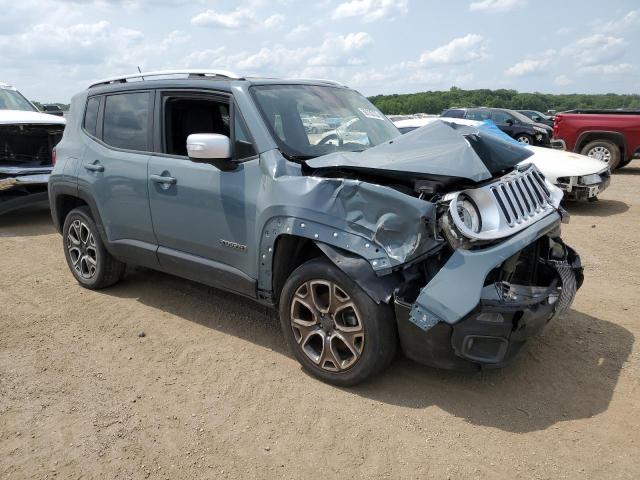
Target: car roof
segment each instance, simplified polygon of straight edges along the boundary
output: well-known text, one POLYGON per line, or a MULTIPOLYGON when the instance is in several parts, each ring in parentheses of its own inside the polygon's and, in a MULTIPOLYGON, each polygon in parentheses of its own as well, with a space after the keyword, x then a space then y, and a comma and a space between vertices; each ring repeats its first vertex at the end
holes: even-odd
POLYGON ((203 70, 182 70, 172 71, 143 72, 100 80, 91 84, 87 89, 92 93, 103 93, 113 91, 137 90, 151 88, 187 88, 212 89, 230 92, 233 85, 241 84, 248 85, 297 85, 301 84, 306 85, 329 86, 344 88, 346 87, 332 80, 299 78, 295 79, 284 79, 261 77, 244 77, 225 71, 203 70))

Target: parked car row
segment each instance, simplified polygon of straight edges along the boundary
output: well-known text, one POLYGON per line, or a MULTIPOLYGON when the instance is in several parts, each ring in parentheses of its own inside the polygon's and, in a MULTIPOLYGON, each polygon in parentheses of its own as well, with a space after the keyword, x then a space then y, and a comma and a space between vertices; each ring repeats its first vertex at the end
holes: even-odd
POLYGON ((553 128, 543 123, 537 123, 523 114, 513 110, 499 108, 495 108, 477 107, 479 108, 455 108, 447 110, 442 113, 442 117, 448 117, 479 121, 491 120, 495 124, 504 132, 518 141, 527 145, 550 146, 550 142, 552 135, 553 128))

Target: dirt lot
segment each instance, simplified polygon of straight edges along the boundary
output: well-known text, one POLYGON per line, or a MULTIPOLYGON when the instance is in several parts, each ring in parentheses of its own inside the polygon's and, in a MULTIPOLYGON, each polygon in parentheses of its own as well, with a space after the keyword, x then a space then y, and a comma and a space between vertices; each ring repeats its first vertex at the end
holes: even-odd
POLYGON ((1 217, 0 223, 0 478, 349 478, 640 478, 640 350, 634 340, 640 333, 640 255, 640 160, 615 175, 610 188, 596 204, 569 204, 573 222, 563 227, 565 239, 582 254, 587 278, 570 312, 547 329, 510 369, 485 375, 452 373, 422 367, 399 358, 379 380, 354 389, 338 389, 309 378, 285 350, 275 315, 242 299, 170 276, 139 269, 131 271, 120 285, 101 292, 86 291, 75 283, 64 262, 60 236, 53 230, 47 211, 1 217))

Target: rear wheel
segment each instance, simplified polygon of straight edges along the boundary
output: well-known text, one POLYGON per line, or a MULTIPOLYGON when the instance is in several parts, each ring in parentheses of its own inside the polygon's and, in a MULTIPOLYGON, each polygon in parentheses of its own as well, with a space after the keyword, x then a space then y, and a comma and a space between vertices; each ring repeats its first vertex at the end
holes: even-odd
POLYGON ((83 287, 91 289, 99 289, 112 285, 121 279, 125 270, 125 264, 119 261, 109 254, 103 244, 95 223, 92 218, 88 207, 80 207, 71 211, 66 217, 63 227, 63 241, 65 257, 69 268, 76 279, 83 287))
POLYGON ((533 145, 533 139, 530 135, 526 134, 517 134, 515 138, 518 142, 529 145, 533 145))
POLYGON ((613 142, 606 140, 596 140, 589 143, 582 148, 581 154, 604 161, 609 165, 611 172, 619 166, 621 158, 621 153, 619 147, 613 142))
POLYGON ((284 285, 280 301, 280 316, 283 333, 290 348, 305 370, 325 382, 340 386, 349 386, 357 384, 378 373, 388 366, 395 355, 397 344, 397 336, 392 308, 385 304, 377 304, 348 277, 326 258, 310 260, 295 270, 284 285))

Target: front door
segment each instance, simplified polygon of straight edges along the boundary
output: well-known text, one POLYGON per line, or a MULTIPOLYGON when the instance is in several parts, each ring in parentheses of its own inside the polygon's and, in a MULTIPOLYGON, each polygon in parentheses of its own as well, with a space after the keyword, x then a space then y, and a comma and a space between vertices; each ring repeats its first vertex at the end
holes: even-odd
POLYGON ((149 200, 154 231, 159 244, 158 257, 162 268, 172 273, 251 296, 255 295, 255 283, 251 277, 254 269, 249 252, 254 243, 255 201, 260 174, 258 160, 241 118, 233 106, 229 96, 197 93, 164 91, 159 93, 156 104, 159 131, 158 144, 160 152, 151 156, 149 164, 149 200), (186 154, 186 138, 193 133, 216 133, 229 136, 232 142, 236 169, 223 172, 210 163, 190 160, 186 154))

